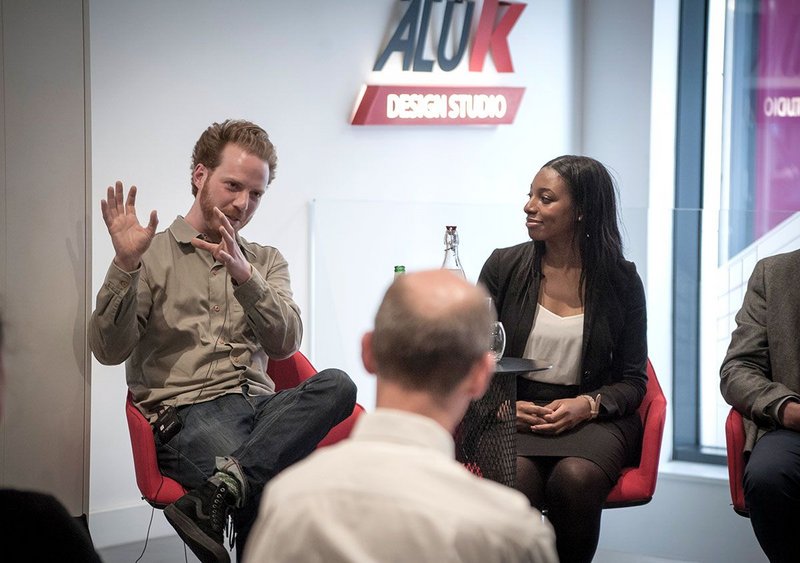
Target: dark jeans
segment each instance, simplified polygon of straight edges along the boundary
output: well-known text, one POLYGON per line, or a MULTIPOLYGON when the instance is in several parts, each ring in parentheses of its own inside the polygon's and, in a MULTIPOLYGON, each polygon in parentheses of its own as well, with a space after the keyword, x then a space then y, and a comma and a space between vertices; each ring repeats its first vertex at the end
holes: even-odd
POLYGON ((267 482, 285 468, 311 453, 330 429, 352 413, 356 398, 356 387, 347 374, 337 369, 328 369, 318 373, 298 386, 269 396, 250 396, 240 393, 224 395, 214 400, 178 408, 178 415, 182 423, 182 430, 165 445, 156 440, 159 464, 163 473, 179 482, 188 489, 196 489, 215 473, 216 457, 230 457, 237 461, 245 477, 247 493, 243 507, 234 512, 237 553, 241 554, 252 524, 256 516, 262 491, 267 482))
POLYGON ((750 512, 751 524, 761 547, 772 563, 798 561, 796 535, 800 529, 800 433, 784 429, 779 429, 767 433, 757 441, 745 468, 744 479, 745 500, 750 512))

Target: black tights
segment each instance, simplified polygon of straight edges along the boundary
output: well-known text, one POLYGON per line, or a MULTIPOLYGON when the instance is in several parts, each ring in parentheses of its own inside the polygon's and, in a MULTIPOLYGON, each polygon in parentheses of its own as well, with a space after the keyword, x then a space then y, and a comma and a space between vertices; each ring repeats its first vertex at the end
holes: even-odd
POLYGON ((556 534, 556 546, 561 563, 590 563, 598 545, 602 507, 614 484, 599 466, 586 459, 574 457, 557 458, 547 457, 533 458, 517 457, 517 467, 516 488, 527 496, 532 506, 546 512, 556 534))

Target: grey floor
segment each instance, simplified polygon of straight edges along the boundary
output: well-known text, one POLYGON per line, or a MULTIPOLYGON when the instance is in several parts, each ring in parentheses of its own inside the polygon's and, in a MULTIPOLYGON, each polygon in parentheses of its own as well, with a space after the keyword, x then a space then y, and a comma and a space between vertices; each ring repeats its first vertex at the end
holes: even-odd
MULTIPOLYGON (((198 559, 187 549, 184 556, 183 542, 176 536, 169 536, 149 540, 143 556, 139 559, 144 547, 144 542, 124 545, 107 548, 99 551, 104 563, 135 563, 137 559, 141 563, 173 563, 184 562, 197 563, 198 559)), ((599 550, 593 563, 693 563, 688 562, 605 550, 599 550)), ((236 561, 234 554, 231 561, 236 561)))
POLYGON ((141 563, 163 563, 182 562, 199 563, 199 561, 189 549, 184 549, 184 545, 178 536, 167 536, 148 540, 146 548, 143 542, 128 544, 106 548, 98 551, 104 563, 133 563, 137 561, 141 563))

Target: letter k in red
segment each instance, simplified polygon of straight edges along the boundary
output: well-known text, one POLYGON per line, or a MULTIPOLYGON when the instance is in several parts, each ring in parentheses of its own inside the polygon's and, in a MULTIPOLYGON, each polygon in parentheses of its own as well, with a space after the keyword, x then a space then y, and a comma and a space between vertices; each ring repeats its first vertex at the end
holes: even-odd
POLYGON ((487 53, 491 49, 497 72, 514 72, 507 40, 508 35, 520 16, 526 5, 522 3, 510 2, 499 0, 484 0, 469 62, 469 71, 482 72, 487 53), (499 5, 508 6, 498 23, 494 26, 499 5))

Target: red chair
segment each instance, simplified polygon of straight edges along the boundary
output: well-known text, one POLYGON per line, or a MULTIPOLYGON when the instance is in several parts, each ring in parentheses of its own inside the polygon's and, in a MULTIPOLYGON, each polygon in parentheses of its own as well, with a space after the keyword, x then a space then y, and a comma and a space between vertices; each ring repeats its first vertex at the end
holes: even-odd
MULTIPOLYGON (((144 500, 157 508, 163 508, 181 497, 186 491, 178 482, 161 474, 158 464, 155 443, 151 426, 146 419, 133 403, 131 395, 128 391, 125 408, 131 440, 136 481, 144 500)), ((298 352, 284 360, 269 360, 267 371, 275 383, 277 391, 293 387, 313 376, 317 372, 302 352, 298 352)), ((352 430, 356 420, 364 410, 361 405, 356 404, 353 413, 346 419, 333 428, 316 447, 322 447, 332 444, 348 436, 352 430)))
POLYGON ((155 442, 152 428, 146 419, 134 404, 129 390, 126 399, 125 409, 131 441, 136 479, 142 498, 156 508, 163 508, 181 497, 186 491, 177 481, 162 475, 158 466, 155 442))
POLYGON ((744 469, 746 461, 744 453, 745 435, 742 415, 732 407, 725 423, 727 454, 727 460, 731 498, 734 511, 743 516, 749 517, 749 511, 746 506, 744 497, 743 482, 744 469))
POLYGON ((648 381, 645 395, 638 409, 642 422, 643 430, 643 437, 640 461, 638 466, 627 467, 623 468, 621 475, 608 497, 604 506, 606 508, 614 508, 643 505, 651 500, 655 491, 663 432, 666 415, 666 399, 661 388, 652 365, 648 358, 647 369, 648 381))

